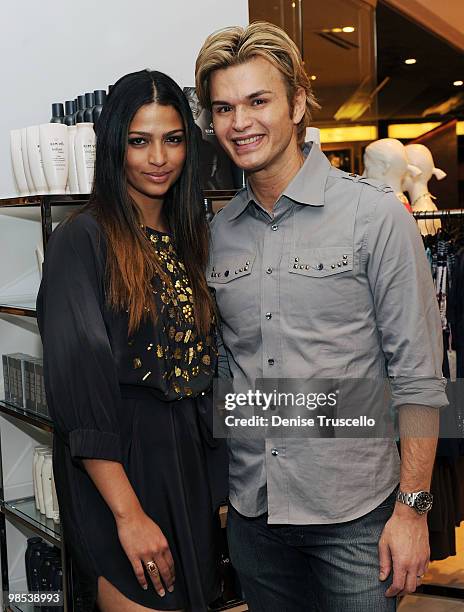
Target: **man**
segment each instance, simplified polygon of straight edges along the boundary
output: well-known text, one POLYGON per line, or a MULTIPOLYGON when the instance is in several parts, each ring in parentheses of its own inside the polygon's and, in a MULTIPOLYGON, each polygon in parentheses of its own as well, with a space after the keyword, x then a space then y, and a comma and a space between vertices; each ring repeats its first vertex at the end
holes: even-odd
POLYGON ((212 109, 215 133, 228 155, 248 176, 247 184, 212 222, 212 250, 208 281, 215 290, 223 325, 223 336, 236 386, 254 388, 256 379, 347 377, 369 380, 388 375, 403 434, 400 463, 394 439, 231 439, 230 444, 230 509, 228 523, 230 553, 251 612, 301 612, 312 609, 327 612, 389 611, 395 609, 396 594, 414 592, 427 568, 429 553, 426 514, 418 514, 431 506, 429 490, 436 443, 438 408, 447 404, 441 372, 441 330, 431 277, 416 225, 389 187, 334 169, 315 144, 305 159, 302 152, 305 130, 316 103, 297 47, 281 29, 270 24, 255 23, 245 28, 231 27, 209 36, 196 59, 196 85, 201 104, 212 109), (427 425, 423 438, 411 436, 418 422, 427 425))

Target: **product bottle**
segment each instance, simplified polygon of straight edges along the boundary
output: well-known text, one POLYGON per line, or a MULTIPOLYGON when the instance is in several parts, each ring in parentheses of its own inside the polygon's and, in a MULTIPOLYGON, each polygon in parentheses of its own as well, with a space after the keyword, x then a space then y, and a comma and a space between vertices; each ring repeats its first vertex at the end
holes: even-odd
POLYGON ((26 576, 27 586, 28 590, 31 590, 31 571, 30 565, 34 550, 38 549, 41 550, 43 544, 43 540, 39 537, 32 537, 27 539, 27 546, 25 554, 25 562, 26 576))
POLYGON ((93 122, 95 126, 99 118, 103 108, 106 98, 106 90, 94 90, 95 101, 95 105, 93 108, 93 122))
POLYGON ((87 194, 91 192, 93 184, 95 161, 96 146, 95 133, 93 129, 93 123, 79 123, 76 125, 77 129, 74 145, 79 191, 82 194, 87 194))
POLYGON ((31 173, 29 164, 29 160, 27 146, 27 129, 22 127, 21 132, 21 152, 23 161, 23 165, 30 195, 37 195, 31 173))
POLYGON ((37 463, 39 456, 39 451, 45 451, 50 452, 50 447, 46 446, 38 446, 34 448, 32 469, 34 493, 36 509, 40 511, 39 499, 38 495, 37 482, 37 463))
POLYGON ((36 193, 41 194, 48 194, 48 188, 46 178, 44 173, 42 156, 41 152, 39 136, 39 126, 30 126, 26 128, 26 136, 27 146, 29 165, 36 193))
POLYGON ((53 514, 53 522, 57 524, 61 523, 60 522, 60 519, 59 508, 56 490, 54 475, 53 468, 52 470, 52 492, 53 514))
POLYGON ((68 127, 68 182, 69 192, 72 194, 80 194, 77 172, 76 160, 74 147, 75 145, 75 139, 77 131, 77 125, 72 125, 68 127))
POLYGON ((61 103, 53 103, 52 106, 52 116, 50 120, 50 123, 64 123, 64 111, 63 104, 61 103))
POLYGON ((84 122, 93 123, 93 108, 95 104, 95 102, 94 93, 86 93, 85 96, 85 105, 86 107, 84 112, 84 116, 83 120, 84 122))
POLYGON ((10 150, 12 166, 18 194, 20 196, 27 196, 29 193, 29 189, 25 173, 21 149, 21 130, 10 130, 10 150))
POLYGON ((43 167, 50 195, 51 194, 61 194, 65 193, 68 176, 68 127, 63 124, 56 124, 51 123, 39 125, 40 148, 42 153, 43 167))
POLYGON ((77 110, 75 116, 75 124, 80 123, 82 123, 84 119, 85 105, 85 95, 79 95, 77 98, 77 110))
POLYGON ((65 125, 69 126, 71 125, 75 125, 76 102, 74 100, 70 100, 65 102, 65 114, 64 121, 65 125))
POLYGON ((38 457, 36 465, 36 478, 37 492, 39 503, 39 510, 41 514, 45 514, 45 508, 43 491, 42 476, 42 469, 44 461, 45 455, 49 453, 49 450, 38 450, 38 457))
POLYGON ((42 478, 42 483, 44 502, 45 514, 47 518, 52 519, 53 517, 53 507, 52 484, 52 453, 47 453, 44 457, 41 474, 42 478))

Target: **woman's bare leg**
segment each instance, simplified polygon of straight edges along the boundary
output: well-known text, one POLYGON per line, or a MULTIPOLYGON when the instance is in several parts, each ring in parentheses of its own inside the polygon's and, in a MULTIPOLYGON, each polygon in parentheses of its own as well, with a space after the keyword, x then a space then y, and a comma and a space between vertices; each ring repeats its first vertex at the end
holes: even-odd
MULTIPOLYGON (((101 576, 98 579, 98 594, 97 601, 100 612, 160 612, 151 608, 147 608, 136 603, 128 599, 107 580, 101 576)), ((182 609, 175 612, 184 612, 182 609)))

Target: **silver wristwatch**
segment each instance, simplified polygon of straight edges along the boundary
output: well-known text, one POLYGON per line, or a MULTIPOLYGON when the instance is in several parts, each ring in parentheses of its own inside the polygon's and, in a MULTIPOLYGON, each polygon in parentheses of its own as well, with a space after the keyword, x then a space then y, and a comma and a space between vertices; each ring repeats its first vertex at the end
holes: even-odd
POLYGON ((406 493, 398 490, 396 501, 403 503, 414 509, 418 514, 422 515, 428 512, 432 508, 433 502, 433 495, 426 491, 420 491, 412 493, 406 493))

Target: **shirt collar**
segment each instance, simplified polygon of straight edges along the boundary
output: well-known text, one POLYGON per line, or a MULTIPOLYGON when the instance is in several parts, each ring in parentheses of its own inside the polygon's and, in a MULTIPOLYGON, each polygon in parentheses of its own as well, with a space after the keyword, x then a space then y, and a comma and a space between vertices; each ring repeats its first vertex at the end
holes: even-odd
MULTIPOLYGON (((305 162, 298 172, 283 192, 284 196, 299 204, 319 207, 325 205, 325 188, 331 165, 327 158, 318 146, 311 143, 309 148, 307 144, 303 150, 306 155, 305 162)), ((251 202, 256 201, 251 187, 248 180, 246 186, 241 190, 224 210, 229 220, 234 220, 244 212, 251 202)))

